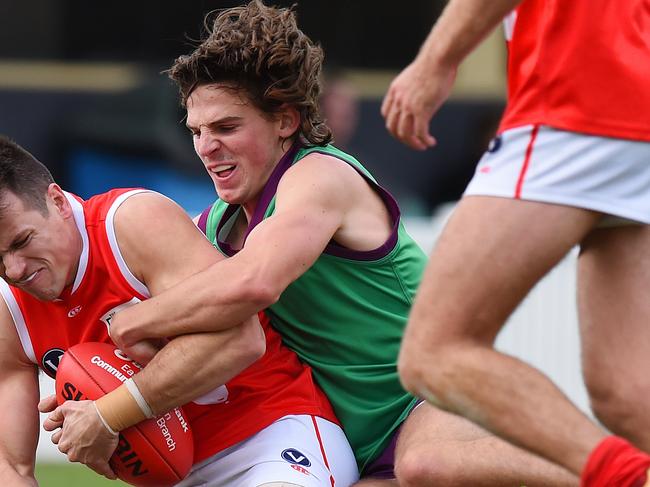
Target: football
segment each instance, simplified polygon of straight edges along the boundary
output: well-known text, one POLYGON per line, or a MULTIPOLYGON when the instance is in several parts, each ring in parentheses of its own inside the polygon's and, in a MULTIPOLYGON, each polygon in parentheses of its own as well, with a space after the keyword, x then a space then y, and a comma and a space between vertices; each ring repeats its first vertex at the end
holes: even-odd
MULTIPOLYGON (((144 421, 120 432, 118 445, 110 460, 110 465, 121 480, 138 487, 163 487, 175 485, 188 474, 193 460, 193 442, 192 433, 181 408, 177 408, 167 413, 144 421)), ((95 400, 119 386, 126 380, 139 372, 142 366, 127 357, 113 345, 99 342, 88 342, 75 345, 67 350, 61 359, 56 375, 56 394, 58 405, 67 400, 95 400)))

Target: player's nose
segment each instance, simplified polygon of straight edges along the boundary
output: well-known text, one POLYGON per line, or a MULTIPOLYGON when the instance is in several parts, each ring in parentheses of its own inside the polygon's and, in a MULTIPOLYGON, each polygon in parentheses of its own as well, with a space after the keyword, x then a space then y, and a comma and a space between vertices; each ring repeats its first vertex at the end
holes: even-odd
POLYGON ((22 280, 28 276, 25 275, 27 267, 26 260, 15 253, 7 253, 2 257, 2 261, 4 269, 4 275, 10 280, 17 282, 22 280))
POLYGON ((221 145, 217 137, 212 136, 208 131, 203 131, 200 137, 195 142, 195 149, 200 158, 205 158, 209 156, 215 152, 221 145))

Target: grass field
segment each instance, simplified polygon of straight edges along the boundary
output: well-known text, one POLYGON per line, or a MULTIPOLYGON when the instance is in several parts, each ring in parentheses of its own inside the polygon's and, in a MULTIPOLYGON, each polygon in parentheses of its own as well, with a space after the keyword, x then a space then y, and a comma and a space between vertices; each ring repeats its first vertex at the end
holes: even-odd
POLYGON ((36 467, 36 478, 40 487, 123 487, 128 485, 120 481, 112 481, 100 476, 86 467, 78 464, 44 463, 39 463, 36 467))

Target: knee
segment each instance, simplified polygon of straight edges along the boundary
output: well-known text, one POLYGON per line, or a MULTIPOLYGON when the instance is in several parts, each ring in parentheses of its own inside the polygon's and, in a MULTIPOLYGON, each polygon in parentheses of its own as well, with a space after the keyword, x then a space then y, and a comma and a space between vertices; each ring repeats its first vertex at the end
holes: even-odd
POLYGON ((457 386, 462 378, 462 371, 466 369, 463 360, 464 354, 457 353, 458 347, 454 346, 439 346, 434 349, 428 350, 424 353, 412 353, 404 349, 400 354, 397 366, 400 380, 404 388, 413 395, 420 397, 444 409, 447 395, 449 391, 453 391, 457 386))
POLYGON ((618 414, 617 413, 615 403, 617 402, 614 395, 611 390, 609 391, 604 388, 587 385, 588 395, 589 393, 590 406, 595 416, 602 422, 607 425, 609 424, 611 419, 618 414))
POLYGON ((599 378, 593 378, 585 377, 585 382, 589 395, 591 408, 595 416, 608 428, 614 432, 627 436, 643 426, 640 421, 646 422, 644 418, 646 413, 645 402, 640 398, 647 397, 647 389, 635 387, 631 388, 619 381, 604 381, 599 378))
POLYGON ((446 462, 442 456, 432 455, 428 452, 409 451, 404 453, 396 462, 395 467, 395 474, 400 487, 419 487, 433 485, 440 487, 447 487, 458 485, 456 481, 462 477, 460 472, 455 471, 454 467, 446 462))

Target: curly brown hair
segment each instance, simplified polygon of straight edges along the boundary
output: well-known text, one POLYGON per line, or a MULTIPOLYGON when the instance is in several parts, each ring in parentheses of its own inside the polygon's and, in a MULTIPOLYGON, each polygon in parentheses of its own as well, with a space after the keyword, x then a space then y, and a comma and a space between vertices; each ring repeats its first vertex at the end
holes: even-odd
POLYGON ((259 0, 254 0, 246 5, 219 11, 210 28, 209 13, 205 20, 207 36, 191 54, 177 58, 167 73, 179 86, 182 107, 186 107, 188 98, 197 86, 215 83, 225 83, 243 91, 249 100, 261 111, 273 116, 284 103, 294 106, 300 114, 299 134, 311 145, 326 145, 332 138, 331 131, 324 121, 319 109, 319 97, 321 90, 321 70, 324 56, 322 48, 315 44, 297 26, 295 15, 292 9, 266 6, 259 0))

